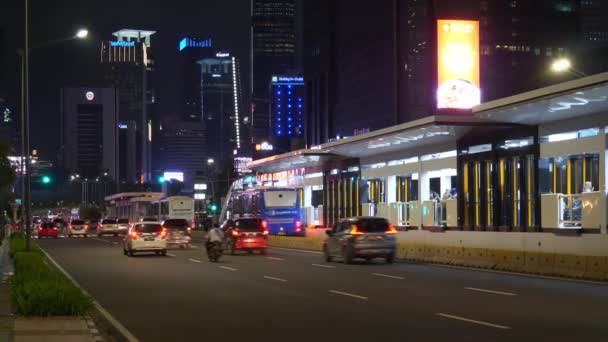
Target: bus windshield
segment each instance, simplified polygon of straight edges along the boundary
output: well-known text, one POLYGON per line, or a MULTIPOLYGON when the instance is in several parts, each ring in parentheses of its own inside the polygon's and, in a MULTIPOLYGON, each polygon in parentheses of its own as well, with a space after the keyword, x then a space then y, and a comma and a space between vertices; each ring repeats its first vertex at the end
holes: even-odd
POLYGON ((298 192, 293 190, 287 190, 283 191, 267 191, 263 192, 264 196, 264 201, 266 208, 292 208, 296 206, 298 192))

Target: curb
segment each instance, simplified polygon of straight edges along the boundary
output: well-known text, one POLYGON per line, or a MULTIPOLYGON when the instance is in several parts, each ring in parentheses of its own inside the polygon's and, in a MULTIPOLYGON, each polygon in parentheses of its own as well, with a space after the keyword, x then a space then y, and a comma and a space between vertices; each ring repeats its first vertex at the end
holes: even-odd
POLYGON ((85 316, 85 319, 88 327, 95 342, 104 342, 104 340, 96 326, 94 321, 93 320, 90 316, 85 316))
MULTIPOLYGON (((134 335, 115 318, 92 296, 64 269, 47 253, 44 249, 40 248, 50 262, 67 278, 86 295, 92 298, 95 309, 112 325, 115 330, 119 332, 126 341, 131 342, 141 342, 134 335)), ((97 328, 93 328, 96 330, 96 335, 99 335, 99 332, 97 328)), ((87 325, 89 321, 87 318, 87 325)), ((101 340, 96 340, 94 341, 103 341, 101 340)))

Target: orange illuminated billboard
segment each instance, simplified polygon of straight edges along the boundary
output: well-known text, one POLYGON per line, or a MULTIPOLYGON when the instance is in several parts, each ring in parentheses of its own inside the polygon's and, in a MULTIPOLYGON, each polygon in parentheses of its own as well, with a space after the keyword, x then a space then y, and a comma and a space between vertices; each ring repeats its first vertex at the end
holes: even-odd
POLYGON ((437 20, 438 77, 437 108, 469 109, 481 102, 480 89, 479 56, 479 22, 470 20, 442 20, 437 20))

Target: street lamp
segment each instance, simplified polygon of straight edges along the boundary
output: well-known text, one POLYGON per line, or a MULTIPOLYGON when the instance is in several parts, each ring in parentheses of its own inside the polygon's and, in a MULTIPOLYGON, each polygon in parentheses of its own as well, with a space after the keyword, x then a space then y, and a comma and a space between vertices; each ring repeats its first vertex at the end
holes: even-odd
POLYGON ((209 158, 207 161, 207 164, 210 165, 214 164, 214 160, 213 158, 209 158))
POLYGON ((88 36, 88 31, 85 29, 80 29, 75 35, 65 38, 48 41, 35 46, 30 46, 29 37, 29 1, 25 0, 24 23, 24 46, 23 50, 18 50, 17 52, 21 58, 22 104, 21 116, 22 158, 25 157, 25 165, 22 165, 22 170, 25 170, 25 179, 22 179, 23 187, 23 198, 25 202, 24 211, 26 238, 26 250, 31 250, 31 184, 30 137, 29 139, 30 123, 29 84, 29 58, 30 52, 34 49, 52 45, 74 39, 82 39, 88 36))
POLYGON ((586 74, 577 70, 572 67, 572 65, 571 61, 567 58, 562 57, 557 59, 552 62, 551 66, 551 70, 556 73, 570 72, 572 74, 576 76, 581 77, 587 76, 586 74))

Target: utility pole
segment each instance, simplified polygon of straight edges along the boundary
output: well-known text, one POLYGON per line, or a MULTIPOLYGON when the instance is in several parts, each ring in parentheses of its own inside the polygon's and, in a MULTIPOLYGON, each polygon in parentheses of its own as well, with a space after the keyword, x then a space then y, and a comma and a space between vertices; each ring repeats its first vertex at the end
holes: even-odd
POLYGON ((24 54, 24 97, 24 130, 25 168, 26 172, 24 200, 25 202, 25 212, 26 250, 30 252, 31 248, 31 187, 30 146, 29 133, 30 127, 29 122, 30 120, 29 101, 29 25, 28 0, 24 0, 25 8, 25 31, 24 54))

